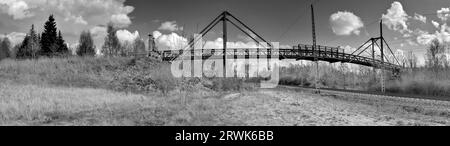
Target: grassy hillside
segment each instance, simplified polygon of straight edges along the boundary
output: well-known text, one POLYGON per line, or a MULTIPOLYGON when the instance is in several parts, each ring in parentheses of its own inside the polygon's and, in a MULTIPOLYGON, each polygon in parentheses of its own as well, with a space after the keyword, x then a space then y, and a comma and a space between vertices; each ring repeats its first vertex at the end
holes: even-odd
POLYGON ((146 92, 158 90, 165 93, 175 88, 178 80, 170 76, 170 72, 168 64, 163 63, 156 60, 147 59, 119 58, 84 58, 75 57, 64 59, 52 59, 26 60, 21 61, 9 60, 2 61, 0 64, 0 79, 13 81, 17 83, 40 85, 49 85, 75 87, 85 87, 109 89, 120 91, 133 92, 146 92))
POLYGON ((247 89, 242 80, 238 79, 222 79, 174 78, 171 74, 169 64, 148 58, 84 58, 75 57, 71 58, 45 58, 37 60, 4 60, 0 62, 0 125, 128 125, 214 125, 224 123, 213 118, 219 111, 220 99, 210 97, 216 97, 231 91, 247 89))

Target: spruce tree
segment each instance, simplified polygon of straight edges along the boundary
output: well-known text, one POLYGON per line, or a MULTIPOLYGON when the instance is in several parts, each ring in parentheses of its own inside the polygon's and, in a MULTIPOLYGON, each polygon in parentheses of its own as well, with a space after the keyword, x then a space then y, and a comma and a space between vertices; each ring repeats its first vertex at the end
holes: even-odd
POLYGON ((19 46, 16 53, 16 57, 22 59, 38 58, 38 53, 41 49, 41 47, 39 41, 39 37, 36 33, 34 29, 34 25, 32 25, 30 30, 22 42, 19 46))
POLYGON ((51 56, 58 51, 57 50, 59 47, 54 44, 57 44, 57 32, 56 23, 53 15, 50 15, 48 20, 45 24, 44 27, 44 31, 42 34, 40 44, 41 44, 41 48, 40 55, 51 56))
POLYGON ((16 54, 16 58, 21 59, 28 59, 32 57, 31 48, 29 46, 30 38, 31 37, 27 34, 22 42, 19 46, 16 54))
POLYGON ((69 50, 65 42, 65 41, 62 36, 61 31, 58 32, 57 42, 57 46, 59 47, 57 51, 58 54, 63 55, 67 55, 69 52, 69 50))

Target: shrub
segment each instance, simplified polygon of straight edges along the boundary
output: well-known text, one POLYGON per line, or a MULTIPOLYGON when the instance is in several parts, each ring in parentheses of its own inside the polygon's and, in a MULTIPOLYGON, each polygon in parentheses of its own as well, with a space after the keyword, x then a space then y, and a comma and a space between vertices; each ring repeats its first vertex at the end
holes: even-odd
POLYGON ((171 73, 170 67, 168 66, 163 66, 158 69, 153 71, 151 74, 151 76, 154 82, 156 89, 157 89, 163 93, 165 95, 169 94, 168 93, 176 88, 179 82, 178 79, 174 78, 171 73))

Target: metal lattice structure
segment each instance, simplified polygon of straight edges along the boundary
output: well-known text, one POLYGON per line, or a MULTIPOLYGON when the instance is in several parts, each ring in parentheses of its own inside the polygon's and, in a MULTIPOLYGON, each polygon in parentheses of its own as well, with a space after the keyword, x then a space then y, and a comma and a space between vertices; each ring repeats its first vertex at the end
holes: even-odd
POLYGON ((374 69, 390 70, 394 72, 399 72, 402 67, 384 38, 381 33, 380 37, 370 39, 360 47, 353 52, 345 52, 344 48, 316 45, 312 45, 302 44, 294 46, 291 48, 282 48, 276 49, 268 42, 240 20, 225 10, 200 32, 201 37, 205 36, 208 32, 221 22, 223 23, 223 29, 224 47, 219 49, 194 49, 192 46, 201 39, 197 38, 191 40, 185 48, 178 50, 173 50, 159 51, 163 61, 186 60, 195 60, 200 59, 204 60, 209 59, 223 59, 225 64, 226 58, 243 59, 263 59, 272 56, 277 56, 279 60, 290 59, 299 60, 322 61, 333 63, 339 62, 356 64, 376 68, 374 69), (258 48, 227 48, 226 44, 227 36, 227 23, 230 23, 253 40, 259 44, 268 44, 264 47, 258 48), (391 62, 384 54, 387 49, 393 56, 395 62, 391 62), (376 54, 375 48, 379 48, 381 54, 376 54), (388 49, 383 48, 385 44, 388 49))

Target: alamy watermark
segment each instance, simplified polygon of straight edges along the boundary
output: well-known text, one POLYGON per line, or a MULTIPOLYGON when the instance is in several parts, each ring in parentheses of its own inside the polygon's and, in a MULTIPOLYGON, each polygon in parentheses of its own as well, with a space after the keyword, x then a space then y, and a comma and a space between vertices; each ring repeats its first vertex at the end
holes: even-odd
MULTIPOLYGON (((261 78, 260 87, 263 88, 274 88, 278 86, 280 78, 279 51, 279 42, 272 42, 271 45, 264 43, 255 44, 255 46, 247 48, 230 48, 227 53, 228 57, 225 60, 225 65, 224 67, 223 48, 215 49, 199 49, 204 45, 197 43, 194 44, 194 48, 200 48, 191 52, 192 48, 188 48, 189 51, 172 51, 175 52, 184 52, 180 56, 173 61, 171 67, 171 71, 173 76, 178 78, 183 77, 194 77, 201 78, 205 77, 210 78, 214 77, 223 78, 261 78), (207 60, 203 57, 207 56, 207 60)), ((204 41, 195 41, 199 43, 204 41)))

